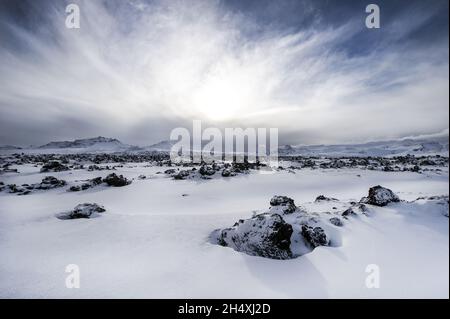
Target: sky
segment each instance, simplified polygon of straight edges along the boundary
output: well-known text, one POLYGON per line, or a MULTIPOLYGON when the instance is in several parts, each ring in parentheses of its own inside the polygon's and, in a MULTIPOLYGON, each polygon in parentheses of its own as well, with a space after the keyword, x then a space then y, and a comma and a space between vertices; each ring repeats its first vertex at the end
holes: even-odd
POLYGON ((414 1, 398 0, 381 1, 293 0, 200 0, 196 1, 168 0, 116 0, 28 1, 0 0, 0 143, 20 146, 45 144, 50 141, 101 136, 113 137, 130 144, 149 145, 169 138, 171 130, 177 127, 192 128, 192 120, 201 120, 203 127, 279 128, 279 144, 351 143, 429 134, 449 130, 449 25, 447 0, 414 1), (69 2, 77 4, 81 12, 79 29, 66 29, 66 6, 69 2), (375 2, 380 8, 380 29, 367 29, 365 6, 375 2))

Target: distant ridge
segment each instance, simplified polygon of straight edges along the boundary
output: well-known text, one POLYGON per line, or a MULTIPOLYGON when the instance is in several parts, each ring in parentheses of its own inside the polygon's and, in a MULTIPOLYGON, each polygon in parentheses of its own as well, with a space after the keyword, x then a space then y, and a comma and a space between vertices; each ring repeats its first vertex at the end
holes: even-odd
POLYGON ((19 150, 23 148, 17 146, 11 145, 2 145, 1 147, 0 145, 0 150, 19 150))
MULTIPOLYGON (((304 156, 326 156, 330 157, 349 156, 365 157, 370 156, 382 156, 380 157, 407 155, 407 154, 419 156, 424 155, 436 155, 449 156, 449 141, 448 132, 425 136, 409 137, 385 141, 378 141, 356 144, 316 145, 280 145, 279 150, 279 156, 295 155, 304 156)), ((82 139, 76 139, 72 141, 53 141, 38 147, 20 147, 9 145, 0 146, 0 151, 10 153, 20 149, 22 152, 37 153, 100 153, 123 152, 141 152, 145 151, 162 152, 169 152, 173 145, 178 141, 165 140, 147 147, 140 147, 123 143, 117 139, 99 136, 98 137, 82 139)))
POLYGON ((138 151, 142 149, 139 147, 122 143, 122 142, 117 139, 99 136, 98 137, 82 139, 78 139, 71 141, 56 141, 45 144, 36 148, 39 150, 46 150, 59 151, 72 152, 70 151, 79 152, 115 152, 134 151, 138 151))
POLYGON ((284 145, 279 147, 279 155, 326 156, 397 156, 410 154, 418 156, 423 155, 436 155, 449 156, 449 144, 448 135, 444 136, 408 138, 404 138, 396 140, 369 142, 368 143, 354 144, 320 145, 298 145, 300 146, 284 145))
POLYGON ((41 149, 50 148, 81 148, 88 147, 92 146, 96 144, 101 144, 106 143, 110 144, 123 145, 119 140, 112 138, 108 138, 100 136, 99 137, 83 139, 77 139, 73 141, 60 141, 50 142, 44 145, 37 147, 41 149))

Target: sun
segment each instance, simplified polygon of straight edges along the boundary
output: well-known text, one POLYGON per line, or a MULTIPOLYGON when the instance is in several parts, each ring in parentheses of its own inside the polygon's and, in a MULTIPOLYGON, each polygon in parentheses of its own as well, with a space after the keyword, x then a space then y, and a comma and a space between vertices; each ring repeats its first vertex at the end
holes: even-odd
POLYGON ((250 103, 249 99, 251 88, 248 83, 239 73, 233 72, 225 72, 207 76, 198 88, 194 93, 193 98, 193 104, 197 113, 210 120, 219 121, 226 121, 240 116, 246 112, 250 103))

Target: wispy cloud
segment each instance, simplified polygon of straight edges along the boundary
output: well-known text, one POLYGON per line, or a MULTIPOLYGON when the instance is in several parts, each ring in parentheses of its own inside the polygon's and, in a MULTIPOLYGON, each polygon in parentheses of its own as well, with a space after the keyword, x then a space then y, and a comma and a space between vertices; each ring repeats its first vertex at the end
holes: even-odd
POLYGON ((34 30, 6 20, 2 25, 2 34, 8 34, 11 45, 4 45, 0 51, 0 135, 3 142, 43 142, 51 136, 65 138, 103 134, 121 137, 130 142, 149 143, 168 137, 168 133, 174 125, 184 125, 194 118, 219 126, 236 125, 278 127, 287 142, 340 142, 392 137, 435 132, 448 128, 448 33, 442 35, 442 40, 424 44, 414 41, 414 33, 433 19, 435 10, 406 14, 402 11, 395 20, 383 25, 380 30, 367 30, 363 25, 364 12, 336 25, 321 23, 306 24, 296 28, 270 28, 238 8, 233 10, 219 1, 77 1, 81 10, 81 30, 65 29, 65 5, 59 1, 45 3, 43 20, 36 22, 40 29, 34 30), (373 32, 378 32, 378 43, 361 54, 355 54, 359 45, 368 47, 360 38, 373 37, 373 32))

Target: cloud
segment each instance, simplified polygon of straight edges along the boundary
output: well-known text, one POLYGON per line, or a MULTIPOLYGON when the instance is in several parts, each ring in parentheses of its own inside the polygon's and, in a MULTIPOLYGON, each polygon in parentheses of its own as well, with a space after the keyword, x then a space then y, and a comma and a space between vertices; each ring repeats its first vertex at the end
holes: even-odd
MULTIPOLYGON (((46 1, 34 26, 17 24, 10 19, 3 23, 1 34, 7 34, 11 43, 0 50, 0 137, 4 143, 40 143, 48 140, 96 135, 111 135, 132 143, 149 144, 168 137, 172 127, 189 125, 191 119, 202 119, 206 124, 220 127, 239 126, 277 127, 285 141, 295 143, 354 142, 377 138, 388 138, 441 131, 448 127, 448 34, 443 34, 439 41, 423 44, 408 40, 434 18, 437 10, 400 12, 397 19, 386 22, 380 30, 367 30, 363 24, 364 10, 350 19, 333 23, 301 23, 295 27, 269 27, 240 7, 229 7, 222 1, 80 1, 81 29, 65 29, 65 6, 59 1, 46 1), (368 44, 364 37, 375 40, 368 44)), ((309 13, 318 21, 324 21, 311 2, 304 2, 307 11, 298 13, 305 22, 309 13)), ((281 20, 289 6, 276 14, 281 20)))

